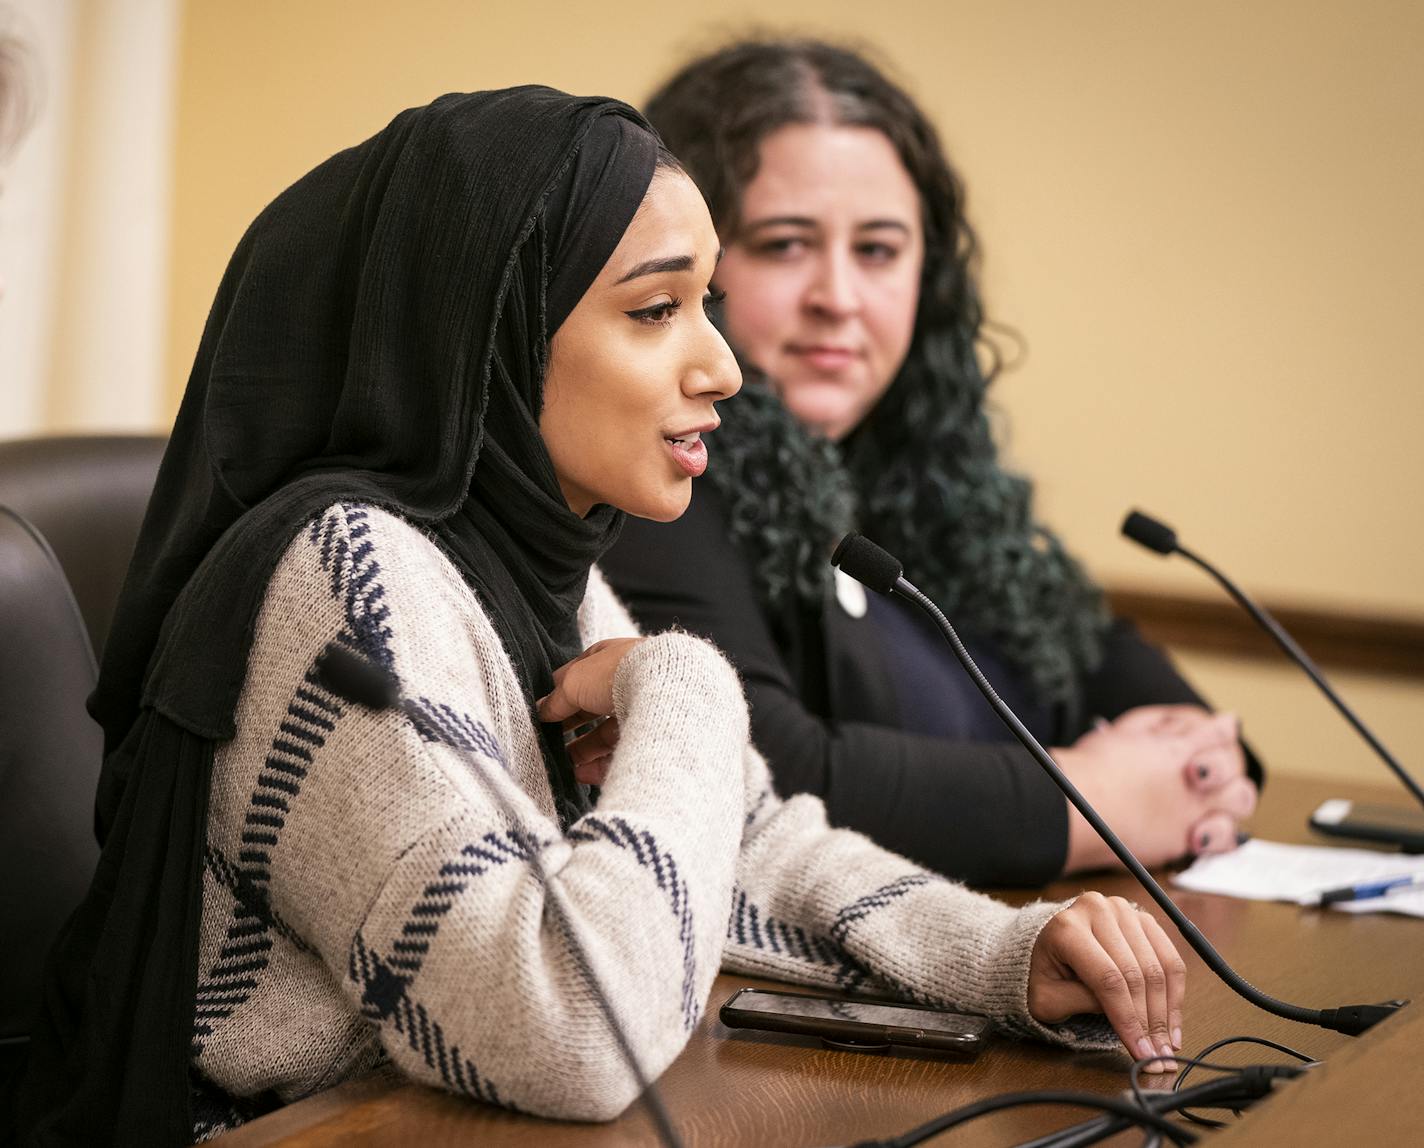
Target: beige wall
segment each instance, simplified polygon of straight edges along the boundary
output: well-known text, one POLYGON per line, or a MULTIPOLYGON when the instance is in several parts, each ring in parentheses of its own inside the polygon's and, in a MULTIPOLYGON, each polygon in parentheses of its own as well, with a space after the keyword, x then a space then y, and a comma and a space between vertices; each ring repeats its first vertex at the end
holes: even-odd
POLYGON ((50 429, 67 431, 145 430, 170 418, 168 389, 162 385, 166 350, 171 193, 176 35, 180 6, 178 0, 74 0, 75 31, 70 94, 67 189, 64 197, 60 276, 45 403, 50 429))
POLYGON ((4 280, 0 322, 0 439, 55 432, 146 430, 171 417, 171 388, 165 385, 167 340, 172 134, 179 0, 0 0, 0 34, 14 37, 23 48, 22 80, 35 121, 10 155, 0 156, 0 280, 4 280))
MULTIPOLYGON (((1209 0, 1189 5, 1139 0, 1028 1, 780 0, 772 24, 873 41, 934 115, 969 184, 991 311, 1026 337, 1028 357, 996 387, 1011 457, 1037 478, 1044 515, 1106 581, 1212 592, 1188 567, 1156 560, 1115 539, 1120 514, 1135 503, 1172 519, 1188 541, 1273 599, 1424 617, 1424 548, 1417 531, 1424 483, 1424 210, 1424 7, 1408 0, 1209 0)), ((535 81, 639 101, 675 61, 726 32, 768 20, 766 3, 723 3, 711 24, 693 6, 311 0, 188 0, 180 52, 169 365, 175 405, 223 264, 245 226, 267 200, 320 159, 378 129, 397 110, 445 91, 535 81)), ((1337 720, 1295 682, 1252 688, 1238 667, 1195 658, 1191 668, 1217 700, 1260 715, 1252 726, 1290 735, 1272 757, 1330 770, 1359 753, 1321 752, 1337 720)), ((1365 709, 1378 701, 1406 759, 1424 745, 1424 687, 1350 682, 1365 709)))

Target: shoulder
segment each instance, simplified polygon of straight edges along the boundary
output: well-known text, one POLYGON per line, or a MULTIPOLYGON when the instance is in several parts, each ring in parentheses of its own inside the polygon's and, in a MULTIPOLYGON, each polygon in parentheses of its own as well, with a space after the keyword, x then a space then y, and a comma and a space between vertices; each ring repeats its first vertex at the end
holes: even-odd
POLYGON ((267 597, 306 597, 315 605, 327 599, 343 609, 351 626, 362 630, 389 616, 397 602, 411 607, 450 598, 465 608, 478 609, 473 595, 434 540, 413 524, 386 510, 356 503, 336 503, 315 516, 296 534, 276 567, 267 597))
POLYGON ((386 509, 358 503, 337 503, 328 507, 305 524, 289 545, 278 567, 279 573, 291 573, 296 570, 318 568, 339 577, 358 573, 369 581, 385 571, 427 571, 432 573, 450 565, 434 541, 419 528, 386 509))
POLYGON ((259 618, 246 680, 251 703, 311 673, 329 644, 337 642, 396 675, 406 695, 438 704, 443 713, 485 725, 513 761, 539 761, 535 734, 517 674, 488 613, 435 540, 418 527, 388 511, 365 505, 339 502, 311 519, 290 543, 271 581, 259 618))
POLYGON ((503 657, 493 626, 471 590, 434 540, 418 527, 388 511, 368 505, 337 502, 307 522, 289 544, 271 579, 258 623, 258 647, 290 646, 294 639, 304 638, 302 645, 341 640, 390 669, 402 664, 427 666, 469 658, 472 644, 483 662, 503 657))

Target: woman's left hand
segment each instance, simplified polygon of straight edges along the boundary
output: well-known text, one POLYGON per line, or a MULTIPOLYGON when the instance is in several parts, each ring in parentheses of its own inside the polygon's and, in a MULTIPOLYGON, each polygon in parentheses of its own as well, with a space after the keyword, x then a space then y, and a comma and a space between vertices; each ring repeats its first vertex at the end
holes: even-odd
POLYGON ((566 749, 574 766, 574 776, 580 783, 601 786, 605 781, 619 737, 619 727, 617 718, 611 716, 603 720, 592 729, 567 743, 566 749))
POLYGON ((1133 1058, 1170 1057, 1182 1044, 1182 1011, 1186 972, 1184 962, 1157 920, 1122 898, 1087 891, 1051 919, 1038 936, 1031 958, 1028 988, 1028 1012, 1042 1024, 1054 1024, 1080 1013, 1104 1013, 1133 1058))
POLYGON ((622 660, 642 638, 620 638, 597 642, 554 672, 554 689, 537 703, 538 717, 544 722, 559 722, 566 731, 595 722, 599 724, 567 744, 566 749, 574 765, 575 779, 584 784, 601 785, 605 779, 619 735, 618 720, 613 716, 613 681, 622 660))

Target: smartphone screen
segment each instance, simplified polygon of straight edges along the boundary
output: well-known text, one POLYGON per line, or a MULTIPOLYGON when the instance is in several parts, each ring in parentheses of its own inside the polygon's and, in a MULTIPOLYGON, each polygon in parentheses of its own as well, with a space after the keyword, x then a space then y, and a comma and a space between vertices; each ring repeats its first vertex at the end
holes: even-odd
POLYGON ((877 1044, 897 1044, 935 1048, 970 1055, 976 1052, 990 1026, 985 1018, 919 1006, 877 1001, 821 997, 812 995, 744 988, 732 996, 721 1009, 721 1019, 730 1027, 762 1028, 854 1043, 877 1044))

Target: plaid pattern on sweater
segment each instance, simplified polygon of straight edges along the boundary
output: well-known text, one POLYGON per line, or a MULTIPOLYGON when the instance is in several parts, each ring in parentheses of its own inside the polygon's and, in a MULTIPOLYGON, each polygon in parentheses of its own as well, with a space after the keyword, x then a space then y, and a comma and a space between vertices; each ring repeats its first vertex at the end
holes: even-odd
MULTIPOLYGON (((423 533, 385 511, 337 504, 294 540, 272 577, 258 623, 232 741, 218 749, 213 772, 192 1064, 205 1094, 195 1135, 210 1136, 266 1100, 288 1102, 390 1061, 406 1076, 495 1105, 566 1119, 612 1119, 637 1092, 565 941, 544 914, 544 894, 528 863, 534 849, 572 907, 584 945, 649 1074, 658 1075, 685 1045, 720 967, 830 988, 874 990, 987 1014, 1009 1029, 1074 1044, 1107 1047, 1108 1029, 1050 1031, 1027 1016, 1027 966, 1036 932, 1061 905, 1036 904, 1017 911, 923 871, 850 831, 831 829, 816 798, 776 798, 764 762, 748 742, 746 707, 736 675, 711 645, 679 632, 648 638, 625 657, 614 684, 620 741, 597 808, 560 835, 533 721, 490 620, 456 570, 423 533), (315 661, 333 639, 395 671, 420 715, 367 711, 325 690, 315 661), (476 767, 503 790, 519 820, 509 824, 472 771, 476 767)), ((637 632, 596 569, 579 615, 585 643, 637 632)))

